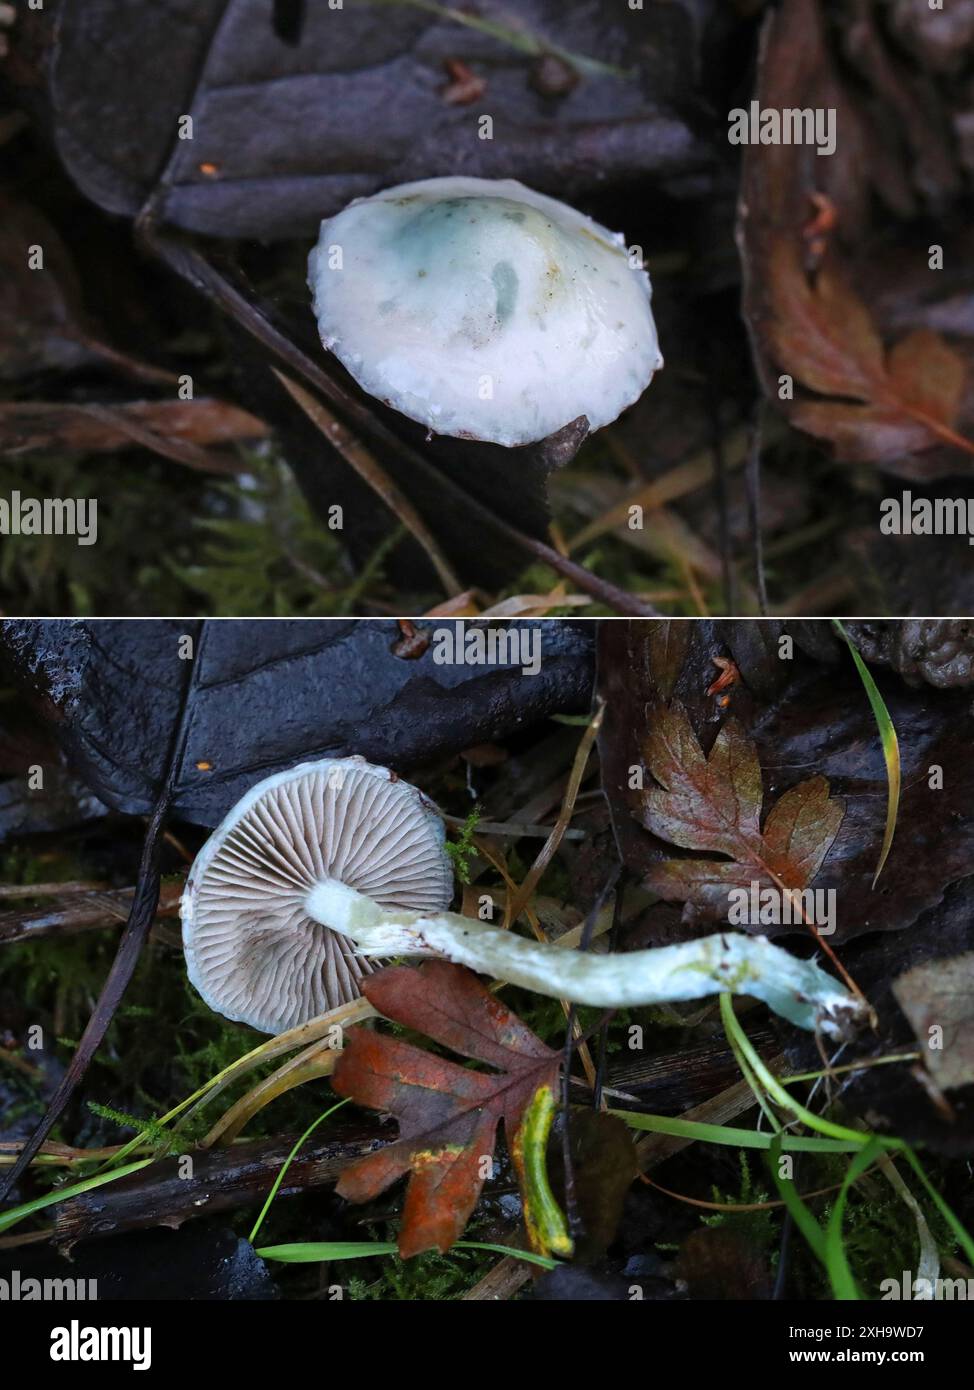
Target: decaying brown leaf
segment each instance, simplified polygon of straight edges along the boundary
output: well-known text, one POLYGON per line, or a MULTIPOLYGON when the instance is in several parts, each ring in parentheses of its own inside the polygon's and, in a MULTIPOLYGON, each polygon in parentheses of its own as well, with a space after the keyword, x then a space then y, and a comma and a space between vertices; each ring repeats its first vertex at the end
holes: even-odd
POLYGON ((141 445, 191 466, 217 472, 237 473, 243 466, 233 459, 202 452, 201 448, 266 437, 268 426, 248 412, 227 402, 208 398, 189 400, 148 400, 127 402, 107 407, 92 404, 49 402, 0 402, 0 454, 15 456, 54 450, 102 453, 141 445))
POLYGON ((761 770, 754 745, 735 718, 723 725, 707 757, 680 703, 668 705, 659 704, 648 711, 649 733, 643 747, 646 767, 660 785, 644 791, 639 819, 653 834, 684 849, 722 853, 727 859, 673 859, 651 867, 645 884, 665 899, 691 903, 710 918, 725 919, 731 889, 768 888, 802 890, 815 878, 836 836, 845 811, 841 802, 830 797, 828 780, 818 775, 800 783, 780 797, 761 825, 763 794, 761 770))
MULTIPOLYGON (((932 478, 958 471, 958 454, 972 457, 970 336, 947 339, 917 317, 894 326, 880 323, 876 305, 851 286, 862 286, 871 258, 886 256, 889 218, 915 218, 928 200, 938 201, 938 212, 959 187, 941 114, 924 119, 935 94, 930 82, 890 51, 870 5, 836 5, 837 14, 821 0, 786 0, 768 15, 763 31, 756 98, 761 111, 791 109, 832 113, 835 123, 833 153, 823 158, 808 144, 750 144, 743 156, 738 233, 744 276, 744 310, 764 391, 796 426, 831 444, 840 460, 875 463, 909 478, 932 478), (850 81, 843 60, 859 69, 860 83, 850 81)), ((917 246, 907 274, 918 280, 929 275, 926 244, 917 246)), ((948 242, 951 228, 945 225, 936 240, 948 242)))
POLYGON ((780 370, 793 376, 798 385, 829 399, 797 398, 790 403, 790 420, 799 427, 832 443, 840 457, 849 461, 883 462, 944 444, 974 455, 974 444, 956 430, 968 370, 962 358, 936 332, 923 328, 912 331, 887 353, 868 308, 834 268, 823 268, 813 281, 805 274, 797 245, 782 240, 773 249, 769 266, 767 341, 780 370))
POLYGON ((440 1045, 495 1068, 490 1073, 472 1070, 393 1037, 361 1029, 351 1031, 333 1077, 334 1090, 362 1105, 392 1113, 400 1123, 400 1139, 346 1168, 337 1186, 339 1194, 354 1202, 369 1201, 406 1173, 411 1174, 404 1205, 398 1246, 404 1258, 434 1248, 444 1253, 460 1237, 490 1170, 499 1120, 503 1119, 509 1149, 518 1167, 520 1146, 518 1140, 525 1110, 541 1088, 555 1088, 561 1057, 549 1049, 468 970, 445 962, 430 961, 418 968, 394 967, 377 972, 362 984, 368 999, 385 1017, 428 1036, 440 1045))
POLYGON ((974 951, 934 960, 916 966, 898 977, 893 984, 893 994, 910 1023, 920 1045, 924 1063, 939 1089, 946 1090, 974 1083, 974 951))

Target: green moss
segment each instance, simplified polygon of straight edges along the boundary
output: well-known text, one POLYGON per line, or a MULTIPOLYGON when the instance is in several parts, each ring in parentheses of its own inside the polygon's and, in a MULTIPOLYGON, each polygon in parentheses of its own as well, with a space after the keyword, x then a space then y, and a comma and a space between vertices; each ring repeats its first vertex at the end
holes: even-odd
MULTIPOLYGON (((125 1142, 118 1125, 134 1123, 144 1127, 250 1050, 259 1039, 251 1030, 222 1018, 207 1007, 188 983, 181 952, 154 941, 145 949, 131 983, 83 1083, 80 1097, 85 1107, 65 1141, 90 1146, 125 1142)), ((63 1018, 62 1036, 48 1038, 51 1047, 66 1066, 113 960, 117 936, 114 932, 91 931, 11 945, 0 952, 0 985, 30 1000, 38 1021, 47 1029, 63 1018)), ((246 1137, 285 1133, 307 1124, 319 1110, 323 1086, 316 1084, 292 1090, 259 1113, 246 1129, 246 1137)), ((197 1114, 182 1132, 189 1141, 201 1138, 224 1110, 280 1061, 256 1068, 197 1114)))
MULTIPOLYGON (((766 1252, 774 1263, 776 1256, 774 1249, 777 1241, 779 1217, 775 1208, 744 1212, 729 1211, 712 1213, 701 1218, 703 1225, 731 1231, 745 1239, 753 1249, 766 1252)), ((712 1189, 712 1200, 716 1203, 741 1206, 765 1203, 771 1200, 771 1195, 752 1173, 747 1154, 743 1149, 739 1154, 740 1182, 736 1193, 722 1193, 716 1185, 712 1189)))
MULTIPOLYGON (((494 1252, 455 1249, 444 1255, 431 1251, 406 1261, 394 1256, 368 1263, 377 1272, 372 1276, 360 1273, 361 1265, 346 1279, 341 1279, 349 1298, 358 1301, 443 1301, 461 1299, 499 1260, 494 1252)), ((489 1239, 484 1220, 477 1221, 476 1215, 464 1232, 464 1240, 489 1239)), ((371 1239, 395 1240, 395 1230, 370 1228, 371 1239)), ((343 1267, 335 1264, 332 1274, 343 1267)))
MULTIPOLYGON (((17 596, 17 611, 25 615, 50 612, 135 615, 202 612, 213 616, 330 616, 366 610, 380 596, 387 595, 383 566, 405 533, 399 527, 356 574, 350 577, 342 536, 313 515, 288 466, 269 444, 258 449, 237 449, 245 471, 232 480, 191 471, 146 453, 109 453, 96 458, 53 455, 0 461, 0 494, 98 499, 98 545, 79 546, 61 536, 9 536, 0 549, 0 586, 17 596)), ((432 595, 418 595, 415 612, 429 606, 432 595)))
POLYGON ((482 811, 479 805, 471 810, 459 832, 457 840, 448 840, 445 847, 450 858, 457 878, 464 886, 470 882, 470 862, 477 852, 473 840, 477 825, 482 817, 482 811))

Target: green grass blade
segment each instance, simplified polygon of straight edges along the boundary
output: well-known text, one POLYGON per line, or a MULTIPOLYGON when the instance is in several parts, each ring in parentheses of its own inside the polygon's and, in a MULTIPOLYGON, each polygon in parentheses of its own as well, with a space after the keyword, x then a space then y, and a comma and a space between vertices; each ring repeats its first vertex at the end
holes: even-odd
MULTIPOLYGON (((255 1253, 262 1258, 288 1263, 313 1263, 398 1254, 397 1244, 390 1242, 311 1242, 279 1245, 257 1249, 255 1253)), ((471 1241, 457 1241, 452 1248, 484 1250, 516 1258, 549 1270, 558 1268, 558 1262, 545 1256, 495 1243, 471 1241)))
POLYGON ((154 1160, 150 1158, 137 1161, 106 1173, 101 1173, 75 1183, 61 1187, 0 1214, 0 1232, 4 1232, 30 1214, 124 1177, 149 1165, 154 1160))
POLYGON ((825 1265, 825 1233, 805 1202, 798 1192, 793 1180, 782 1175, 780 1171, 779 1159, 783 1147, 787 1147, 781 1134, 775 1134, 769 1146, 769 1167, 773 1181, 787 1209, 812 1252, 825 1265))
MULTIPOLYGON (((794 1098, 767 1068, 745 1033, 735 1015, 730 994, 723 992, 720 996, 721 1017, 726 1031, 735 1038, 751 1069, 770 1097, 793 1113, 809 1128, 828 1137, 844 1140, 859 1148, 865 1147, 873 1137, 868 1133, 853 1130, 834 1123, 810 1111, 794 1098)), ((889 1139, 882 1141, 887 1149, 900 1149, 903 1141, 889 1139)))
POLYGON ((455 22, 490 36, 518 51, 536 57, 551 53, 579 71, 590 76, 612 76, 631 79, 636 73, 636 69, 626 69, 567 50, 546 40, 540 40, 524 27, 504 24, 439 3, 434 0, 380 0, 380 3, 395 5, 410 5, 442 19, 455 22))
POLYGON ((338 1109, 349 1102, 347 1097, 336 1103, 314 1120, 295 1143, 281 1167, 248 1238, 252 1245, 259 1230, 293 1160, 305 1142, 318 1126, 338 1109))
MULTIPOLYGON (((632 1128, 660 1134, 727 1146, 760 1150, 771 1150, 775 1136, 771 1133, 686 1120, 674 1117, 665 1117, 612 1108, 608 1113, 618 1116, 632 1128)), ((856 1153, 861 1148, 860 1144, 838 1139, 782 1135, 782 1148, 787 1151, 825 1153, 856 1153)))
POLYGON ((872 883, 874 888, 884 867, 892 845, 898 814, 901 786, 901 765, 898 740, 887 706, 867 666, 839 620, 833 618, 832 623, 848 646, 863 684, 878 727, 887 773, 888 790, 886 823, 883 840, 872 883))
POLYGON ((843 1240, 842 1227, 845 1209, 851 1187, 884 1150, 884 1146, 879 1139, 873 1138, 867 1146, 852 1159, 830 1215, 825 1234, 824 1262, 835 1298, 842 1301, 859 1300, 861 1296, 847 1259, 843 1240))
MULTIPOLYGON (((769 1104, 765 1093, 740 1046, 737 1034, 739 1030, 729 1031, 725 1025, 725 1034, 743 1078, 751 1090, 757 1104, 768 1123, 772 1132, 780 1131, 782 1127, 775 1112, 769 1104)), ((731 1017, 737 1018, 733 1011, 733 1006, 728 994, 728 1007, 731 1017)))

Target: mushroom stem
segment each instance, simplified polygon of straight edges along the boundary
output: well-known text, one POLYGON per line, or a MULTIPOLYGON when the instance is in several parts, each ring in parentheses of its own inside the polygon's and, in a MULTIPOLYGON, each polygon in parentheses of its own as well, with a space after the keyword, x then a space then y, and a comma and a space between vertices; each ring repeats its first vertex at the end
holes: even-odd
POLYGON ((353 940, 361 954, 369 956, 414 955, 437 956, 544 995, 601 1008, 622 1008, 697 999, 723 990, 757 998, 796 1026, 843 1038, 866 1020, 867 1007, 812 961, 798 959, 764 938, 726 932, 666 947, 615 954, 593 954, 530 940, 513 933, 448 911, 432 914, 383 906, 337 880, 323 880, 309 892, 304 905, 310 918, 353 940))

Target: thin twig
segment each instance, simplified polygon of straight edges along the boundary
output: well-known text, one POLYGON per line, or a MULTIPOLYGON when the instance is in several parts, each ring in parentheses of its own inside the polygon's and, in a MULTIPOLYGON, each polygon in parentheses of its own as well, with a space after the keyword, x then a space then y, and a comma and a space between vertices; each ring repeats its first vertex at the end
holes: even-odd
POLYGON ((272 367, 274 374, 292 398, 368 487, 378 496, 421 546, 435 570, 448 596, 454 596, 462 592, 463 587, 419 514, 385 470, 361 443, 323 404, 281 371, 272 367))
POLYGON ((575 801, 585 774, 590 753, 601 726, 606 702, 600 699, 595 712, 578 746, 558 820, 523 881, 507 908, 507 921, 513 924, 533 894, 537 885, 558 848, 569 826, 575 801))
POLYGON ((182 440, 171 434, 165 437, 153 430, 142 425, 121 411, 98 404, 71 404, 75 412, 95 419, 156 454, 196 471, 234 476, 243 471, 245 466, 238 460, 223 456, 187 440, 182 440))
POLYGON ((170 809, 190 723, 191 693, 201 663, 206 631, 203 624, 196 645, 196 660, 187 664, 178 715, 171 733, 164 776, 145 835, 132 905, 109 973, 67 1070, 57 1087, 44 1115, 29 1137, 12 1169, 0 1181, 0 1200, 6 1198, 36 1155, 69 1102, 103 1040, 122 996, 131 979, 154 919, 160 891, 160 853, 163 829, 170 809))
POLYGON ((748 451, 745 473, 749 527, 751 533, 755 575, 755 586, 757 591, 760 616, 768 616, 768 600, 764 564, 760 509, 760 476, 763 430, 764 405, 763 398, 756 405, 748 451))

